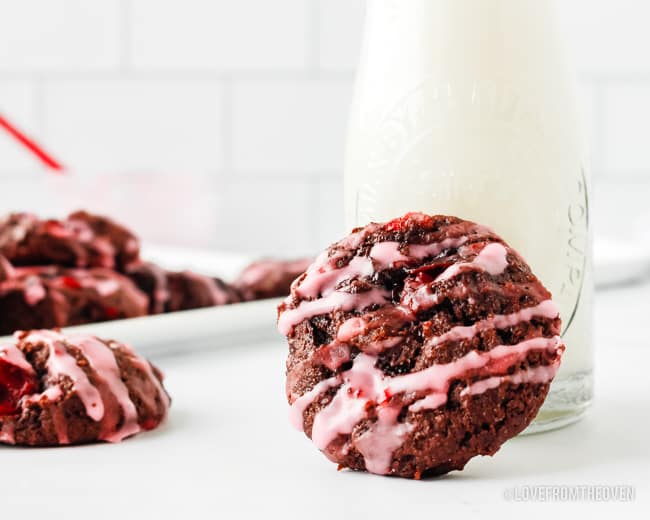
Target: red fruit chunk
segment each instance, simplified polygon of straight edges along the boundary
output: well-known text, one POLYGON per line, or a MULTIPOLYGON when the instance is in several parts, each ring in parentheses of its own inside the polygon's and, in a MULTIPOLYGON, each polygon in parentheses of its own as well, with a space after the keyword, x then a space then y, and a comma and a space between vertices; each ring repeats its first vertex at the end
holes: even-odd
POLYGON ((386 231, 405 231, 409 229, 412 225, 414 221, 420 221, 424 226, 424 222, 430 222, 433 220, 432 217, 415 212, 410 212, 400 217, 392 220, 388 222, 383 226, 386 231))
POLYGON ((56 237, 65 238, 71 236, 72 234, 69 230, 65 228, 63 224, 59 221, 53 220, 48 220, 44 222, 44 228, 45 232, 51 235, 56 237))
POLYGON ((112 307, 106 306, 108 307, 104 307, 104 311, 106 319, 115 319, 119 317, 121 313, 120 313, 119 309, 112 307))
POLYGON ((82 286, 78 280, 72 277, 68 276, 62 276, 61 279, 62 283, 67 287, 73 289, 80 289, 83 287, 82 286))
POLYGON ((160 422, 152 418, 148 418, 146 419, 140 423, 140 425, 145 431, 149 431, 155 428, 159 423, 160 422))
POLYGON ((406 229, 408 222, 408 218, 410 214, 407 214, 403 216, 395 219, 388 222, 383 226, 386 231, 403 231, 406 229))
POLYGON ((0 415, 10 415, 18 412, 18 402, 22 397, 36 392, 37 388, 37 384, 35 375, 27 371, 0 358, 0 415))

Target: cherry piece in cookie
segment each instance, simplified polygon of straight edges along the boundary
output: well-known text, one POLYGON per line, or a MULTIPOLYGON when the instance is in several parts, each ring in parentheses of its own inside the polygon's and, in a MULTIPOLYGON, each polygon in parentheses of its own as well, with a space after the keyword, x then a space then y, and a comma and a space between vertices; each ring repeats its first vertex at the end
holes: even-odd
POLYGON ((19 402, 22 397, 34 393, 37 389, 37 381, 35 373, 29 364, 20 360, 21 355, 13 345, 0 346, 0 415, 11 415, 17 413, 19 409, 19 402))

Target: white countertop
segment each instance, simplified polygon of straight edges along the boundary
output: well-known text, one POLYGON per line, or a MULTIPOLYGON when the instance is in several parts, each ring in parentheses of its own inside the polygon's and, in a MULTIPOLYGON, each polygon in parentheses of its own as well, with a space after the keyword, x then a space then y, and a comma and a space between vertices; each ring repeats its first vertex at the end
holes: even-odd
POLYGON ((509 510, 534 518, 574 509, 582 515, 589 510, 608 516, 616 512, 627 518, 644 517, 650 502, 650 344, 650 284, 597 292, 596 321, 596 401, 590 412, 583 421, 558 431, 510 440, 493 458, 482 457, 472 460, 463 472, 455 472, 444 477, 420 482, 344 471, 339 473, 303 435, 290 429, 283 389, 285 343, 280 339, 236 346, 216 345, 212 352, 159 359, 173 402, 170 420, 164 428, 115 445, 97 445, 73 448, 41 449, 0 448, 0 518, 42 518, 47 511, 46 518, 129 518, 148 513, 147 518, 230 518, 235 517, 300 519, 373 518, 437 518, 446 513, 463 516, 476 513, 493 518, 509 510), (631 485, 637 494, 633 503, 549 503, 509 501, 503 497, 511 489, 529 485, 631 485))

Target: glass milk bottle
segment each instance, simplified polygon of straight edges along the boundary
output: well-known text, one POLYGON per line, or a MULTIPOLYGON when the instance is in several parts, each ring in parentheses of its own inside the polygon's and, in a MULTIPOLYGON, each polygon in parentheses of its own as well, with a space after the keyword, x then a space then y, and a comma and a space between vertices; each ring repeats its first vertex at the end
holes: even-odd
POLYGON ((591 282, 588 201, 588 176, 572 83, 557 30, 553 0, 369 0, 363 47, 349 126, 345 177, 346 219, 348 228, 374 221, 383 221, 414 210, 435 214, 448 214, 489 225, 524 256, 559 304, 567 349, 547 401, 528 431, 541 431, 577 421, 588 405, 592 394, 591 282))

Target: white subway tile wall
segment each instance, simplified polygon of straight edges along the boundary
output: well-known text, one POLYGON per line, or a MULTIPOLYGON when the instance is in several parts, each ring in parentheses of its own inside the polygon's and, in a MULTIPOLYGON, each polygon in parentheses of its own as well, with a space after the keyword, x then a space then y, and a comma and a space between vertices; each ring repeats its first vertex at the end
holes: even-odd
POLYGON ((300 69, 308 65, 308 48, 305 44, 308 37, 309 2, 301 0, 131 0, 129 13, 131 28, 132 64, 136 69, 207 70, 226 71, 300 69))
POLYGON ((172 81, 127 78, 123 79, 82 79, 45 81, 42 89, 43 109, 43 138, 50 148, 75 167, 91 173, 95 170, 160 170, 162 174, 173 170, 179 173, 215 171, 221 169, 221 89, 219 83, 206 83, 199 80, 176 79, 172 81))
POLYGON ((314 233, 318 216, 313 210, 316 199, 316 193, 308 179, 295 178, 286 183, 270 175, 248 178, 235 178, 222 183, 219 189, 223 191, 224 200, 217 220, 222 227, 219 232, 218 243, 223 249, 244 251, 250 253, 295 256, 307 255, 318 249, 318 242, 314 233))
POLYGON ((606 133, 607 144, 606 153, 603 159, 604 167, 609 171, 624 172, 631 176, 646 174, 650 169, 650 93, 648 87, 644 85, 631 84, 622 86, 605 86, 604 90, 608 101, 604 108, 604 117, 607 122, 606 133))
MULTIPOLYGON (((56 180, 0 131, 0 212, 27 208, 47 214, 86 205, 119 214, 148 240, 236 250, 257 254, 286 255, 310 253, 343 233, 341 190, 346 120, 360 45, 365 7, 365 0, 68 0, 0 0, 0 112, 40 141, 69 167, 68 177, 56 180)), ((576 67, 598 198, 632 189, 638 196, 627 211, 644 210, 650 191, 650 63, 650 3, 643 0, 561 0, 561 15, 576 67)))
POLYGON ((560 12, 569 43, 580 71, 592 75, 612 76, 618 74, 628 74, 635 75, 650 71, 650 56, 647 51, 650 47, 650 31, 648 31, 648 21, 650 17, 650 6, 646 0, 559 0, 560 12))
POLYGON ((250 81, 234 82, 232 88, 231 113, 232 120, 231 133, 232 167, 234 171, 253 171, 266 173, 294 174, 335 173, 341 168, 341 151, 344 145, 346 122, 346 112, 351 92, 351 81, 317 79, 308 81, 285 80, 250 81))
POLYGON ((356 67, 361 43, 363 22, 365 13, 365 0, 321 0, 316 3, 316 14, 319 24, 318 29, 320 38, 317 43, 319 60, 317 65, 324 70, 352 70, 356 67))
POLYGON ((51 72, 76 69, 95 70, 115 70, 120 64, 120 42, 128 28, 122 25, 121 0, 102 0, 90 2, 79 0, 22 0, 18 2, 10 0, 1 0, 0 5, 0 67, 6 70, 39 72, 44 71, 51 72))

